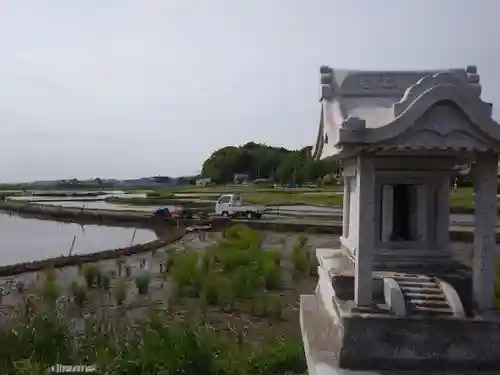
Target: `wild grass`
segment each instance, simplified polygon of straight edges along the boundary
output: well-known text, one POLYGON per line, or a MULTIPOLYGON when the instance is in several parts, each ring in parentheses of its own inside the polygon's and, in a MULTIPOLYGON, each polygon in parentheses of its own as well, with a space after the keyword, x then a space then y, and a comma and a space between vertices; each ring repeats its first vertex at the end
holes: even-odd
MULTIPOLYGON (((280 249, 263 249, 262 234, 243 225, 235 225, 226 230, 222 239, 217 244, 205 251, 170 249, 164 258, 163 277, 173 290, 166 306, 150 307, 148 315, 138 320, 129 319, 127 313, 130 282, 127 277, 119 277, 112 285, 110 294, 114 305, 105 309, 91 300, 103 289, 103 272, 96 266, 82 266, 82 282, 74 281, 66 291, 61 290, 53 269, 46 270, 40 293, 27 295, 8 320, 0 328, 0 373, 8 375, 40 374, 52 364, 95 364, 102 375, 155 374, 225 374, 244 375, 251 374, 272 375, 304 373, 306 368, 301 340, 296 327, 292 330, 280 328, 286 323, 288 307, 281 297, 287 287, 283 281, 283 256, 280 249), (262 330, 252 334, 252 327, 263 325, 262 330), (69 300, 60 297, 67 292, 69 300)), ((299 275, 306 275, 313 266, 306 237, 299 237, 296 241, 298 263, 291 262, 299 275)), ((132 279, 139 294, 148 296, 151 277, 145 273, 132 279)))
POLYGON ((256 374, 269 375, 304 372, 305 366, 300 340, 296 337, 282 337, 259 348, 253 348, 246 344, 242 335, 223 336, 214 331, 210 326, 191 322, 163 323, 167 318, 165 311, 151 310, 147 318, 137 324, 132 325, 127 321, 118 317, 108 317, 96 313, 85 319, 82 327, 77 328, 62 308, 56 308, 34 297, 26 300, 6 326, 0 328, 0 371, 6 375, 37 375, 46 374, 45 369, 54 363, 75 364, 95 364, 100 374, 106 375, 151 374, 233 374, 237 375, 256 374))

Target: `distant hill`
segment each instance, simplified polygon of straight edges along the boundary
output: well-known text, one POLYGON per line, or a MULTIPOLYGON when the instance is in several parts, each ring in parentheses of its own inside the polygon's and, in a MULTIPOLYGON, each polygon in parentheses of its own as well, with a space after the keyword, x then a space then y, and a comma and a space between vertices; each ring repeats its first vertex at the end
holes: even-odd
POLYGON ((215 151, 203 164, 202 177, 209 177, 216 183, 231 183, 235 174, 248 174, 250 179, 267 178, 277 182, 287 183, 294 182, 300 184, 308 182, 314 182, 326 175, 335 171, 336 166, 335 162, 314 161, 311 156, 311 147, 306 147, 300 150, 289 150, 282 147, 276 147, 250 142, 242 146, 227 146, 215 151))

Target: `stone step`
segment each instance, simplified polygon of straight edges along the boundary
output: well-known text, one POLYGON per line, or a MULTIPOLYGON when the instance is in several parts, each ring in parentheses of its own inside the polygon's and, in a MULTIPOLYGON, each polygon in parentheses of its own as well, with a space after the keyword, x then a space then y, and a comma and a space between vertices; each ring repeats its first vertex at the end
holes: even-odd
POLYGON ((410 252, 406 250, 407 251, 403 250, 395 252, 395 251, 378 252, 372 255, 377 259, 383 258, 396 259, 411 259, 415 258, 432 259, 440 260, 441 259, 449 259, 453 258, 448 253, 444 252, 437 252, 430 254, 424 251, 416 252, 410 252))
POLYGON ((406 274, 402 274, 396 273, 391 276, 396 280, 416 280, 427 281, 432 280, 432 277, 423 275, 406 274))
POLYGON ((396 273, 392 276, 401 289, 410 315, 439 316, 449 316, 453 314, 444 294, 439 285, 433 277, 409 273, 401 273, 396 273))
POLYGON ((432 294, 413 292, 408 292, 403 295, 411 300, 414 299, 419 300, 417 299, 424 300, 422 299, 431 300, 446 300, 444 294, 441 293, 437 294, 432 294))
POLYGON ((410 287, 414 286, 415 287, 428 287, 432 288, 433 287, 437 287, 437 285, 435 282, 431 281, 415 281, 401 280, 397 280, 397 283, 402 287, 406 287, 404 286, 410 287))
POLYGON ((426 314, 433 315, 444 315, 448 316, 453 315, 453 311, 449 308, 437 308, 433 307, 417 306, 411 306, 411 309, 413 312, 426 314))
POLYGON ((405 294, 405 292, 414 292, 418 293, 435 294, 442 294, 442 293, 441 289, 436 286, 434 287, 427 287, 407 286, 400 286, 401 291, 402 289, 403 294, 405 294))
POLYGON ((447 257, 437 258, 433 258, 418 256, 406 256, 402 257, 390 256, 379 256, 374 259, 374 263, 382 263, 386 262, 393 263, 408 263, 412 264, 416 262, 434 263, 435 262, 442 264, 450 263, 453 261, 447 257))
POLYGON ((432 279, 419 278, 411 277, 394 277, 392 278, 398 282, 398 283, 411 282, 422 283, 429 282, 433 282, 432 279))
POLYGON ((408 300, 408 303, 412 305, 422 306, 431 307, 435 306, 436 307, 444 307, 448 308, 449 306, 446 300, 437 300, 421 299, 423 300, 411 299, 413 300, 408 300))
POLYGON ((413 269, 416 267, 422 268, 426 268, 426 267, 435 269, 438 267, 451 267, 454 265, 449 262, 438 262, 423 260, 418 259, 414 261, 393 261, 389 260, 385 261, 374 261, 374 269, 380 271, 390 271, 396 269, 413 269))

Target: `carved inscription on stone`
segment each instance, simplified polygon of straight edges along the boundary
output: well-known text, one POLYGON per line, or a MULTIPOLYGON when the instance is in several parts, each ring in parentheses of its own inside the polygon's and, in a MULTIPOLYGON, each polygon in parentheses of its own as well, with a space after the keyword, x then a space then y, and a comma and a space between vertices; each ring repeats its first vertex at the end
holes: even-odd
POLYGON ((398 89, 398 83, 395 77, 390 75, 384 75, 382 74, 377 76, 367 76, 361 77, 360 82, 360 86, 365 89, 381 88, 386 89, 398 89))
POLYGON ((385 71, 383 72, 353 72, 347 75, 345 79, 340 84, 339 95, 356 96, 400 96, 409 87, 414 85, 419 79, 433 72, 407 72, 385 71))

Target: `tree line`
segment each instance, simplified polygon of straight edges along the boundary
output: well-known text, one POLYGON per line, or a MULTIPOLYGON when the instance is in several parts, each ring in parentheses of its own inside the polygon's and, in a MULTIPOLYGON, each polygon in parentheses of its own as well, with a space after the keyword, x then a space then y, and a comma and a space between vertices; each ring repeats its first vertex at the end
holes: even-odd
POLYGON ((250 142, 242 146, 227 146, 215 151, 203 164, 201 175, 210 178, 217 184, 224 184, 233 182, 234 174, 247 174, 251 180, 262 178, 279 183, 294 183, 298 184, 326 182, 332 181, 330 176, 338 171, 337 163, 333 161, 315 161, 311 155, 311 147, 306 147, 300 150, 289 150, 282 147, 276 147, 250 142))

